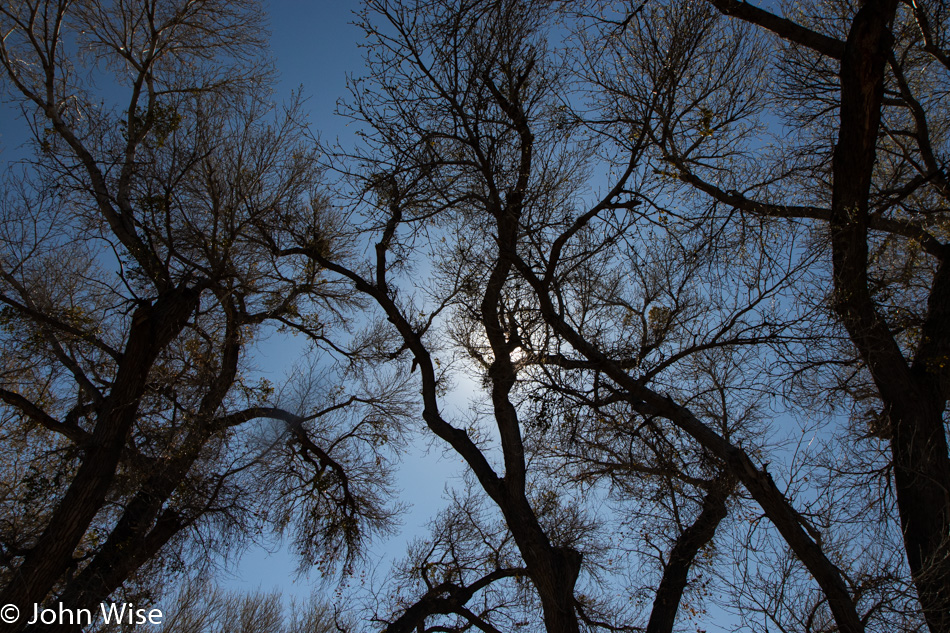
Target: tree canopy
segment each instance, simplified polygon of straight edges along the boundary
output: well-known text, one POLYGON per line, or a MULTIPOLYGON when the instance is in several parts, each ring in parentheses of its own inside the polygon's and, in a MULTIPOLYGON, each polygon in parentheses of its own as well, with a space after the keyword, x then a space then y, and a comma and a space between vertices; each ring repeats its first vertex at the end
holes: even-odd
POLYGON ((279 253, 283 246, 305 242, 324 254, 347 249, 345 237, 336 238, 327 206, 316 190, 319 176, 315 143, 305 126, 299 98, 278 111, 269 101, 270 72, 259 36, 261 8, 254 2, 3 3, 1 57, 8 97, 19 101, 34 137, 35 155, 5 179, 0 235, 2 334, 3 461, 0 578, 2 600, 30 614, 32 602, 86 609, 119 592, 147 603, 161 597, 163 584, 210 557, 272 530, 292 532, 305 561, 352 561, 367 536, 386 527, 392 508, 385 463, 405 395, 383 374, 347 375, 343 364, 300 365, 299 379, 276 389, 253 372, 254 341, 279 325, 317 333, 341 322, 342 310, 356 301, 312 263, 279 253))
POLYGON ((357 592, 336 629, 400 631, 668 631, 721 626, 750 631, 950 631, 950 479, 946 411, 950 382, 950 295, 947 151, 948 15, 941 2, 820 0, 779 7, 722 0, 566 3, 504 0, 366 0, 357 21, 366 39, 366 70, 339 107, 359 130, 355 147, 320 145, 302 122, 303 101, 276 112, 269 102, 257 4, 202 2, 35 2, 2 5, 4 85, 33 128, 35 156, 7 186, 2 222, 3 411, 2 602, 86 606, 119 592, 162 592, 186 560, 198 560, 225 537, 292 528, 303 562, 356 571, 366 539, 388 527, 398 499, 388 484, 390 461, 405 451, 404 438, 429 438, 466 468, 442 511, 378 585, 357 592), (313 351, 297 377, 276 389, 253 382, 254 339, 276 326, 296 333, 313 351))

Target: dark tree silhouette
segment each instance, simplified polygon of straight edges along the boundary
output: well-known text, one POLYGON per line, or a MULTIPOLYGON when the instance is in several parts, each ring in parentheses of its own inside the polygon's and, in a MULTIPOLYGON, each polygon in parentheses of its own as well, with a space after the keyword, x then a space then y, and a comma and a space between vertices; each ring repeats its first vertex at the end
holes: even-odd
POLYGON ((2 307, 2 505, 0 511, 0 600, 19 606, 24 618, 3 630, 19 630, 36 603, 88 609, 119 590, 146 603, 159 599, 163 576, 183 572, 189 561, 243 542, 268 526, 295 526, 299 548, 308 560, 353 559, 367 535, 384 526, 390 514, 385 493, 387 444, 399 438, 391 423, 400 415, 398 381, 365 373, 353 381, 325 363, 323 385, 315 373, 278 393, 249 368, 255 339, 277 325, 330 331, 349 298, 312 263, 274 253, 303 234, 325 254, 346 246, 336 238, 327 207, 318 195, 315 144, 303 123, 299 99, 280 112, 268 104, 270 79, 259 33, 262 15, 255 2, 60 2, 39 0, 0 4, 0 56, 5 94, 19 104, 33 133, 35 155, 6 179, 0 221, 0 303, 2 307))
POLYGON ((256 66, 255 4, 4 4, 1 58, 8 88, 33 124, 37 157, 8 189, 3 218, 2 282, 4 435, 2 601, 90 604, 172 567, 199 536, 293 523, 305 563, 348 556, 388 520, 387 460, 403 433, 420 431, 466 465, 464 487, 368 597, 365 626, 348 617, 337 628, 395 631, 671 631, 701 623, 706 607, 729 612, 748 630, 948 632, 950 622, 950 472, 945 423, 950 359, 947 193, 947 11, 937 2, 823 0, 779 8, 729 0, 555 3, 537 0, 367 0, 357 20, 366 38, 367 70, 341 108, 361 136, 356 148, 317 148, 300 124, 300 103, 281 115, 265 107, 265 73, 256 66), (241 363, 270 324, 295 331, 332 356, 273 398, 241 363), (101 72, 130 95, 122 105, 100 107, 81 70, 101 72), (94 51, 113 64, 84 67, 74 51, 94 51), (283 429, 254 445, 252 429, 283 429))

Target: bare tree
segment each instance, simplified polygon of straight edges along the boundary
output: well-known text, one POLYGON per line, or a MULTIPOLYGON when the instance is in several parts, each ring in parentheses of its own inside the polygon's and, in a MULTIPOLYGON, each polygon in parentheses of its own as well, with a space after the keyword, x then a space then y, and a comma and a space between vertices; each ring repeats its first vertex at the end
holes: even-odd
MULTIPOLYGON (((269 593, 257 592, 244 594, 225 590, 206 580, 192 580, 182 585, 177 594, 165 600, 161 625, 149 625, 134 627, 139 630, 161 633, 216 633, 230 631, 241 633, 261 633, 270 632, 293 633, 328 633, 345 630, 346 623, 320 597, 314 596, 306 606, 289 601, 278 591, 269 593)), ((123 630, 122 625, 107 624, 94 629, 98 633, 107 633, 123 630)))
POLYGON ((255 525, 297 525, 296 545, 308 564, 347 555, 389 519, 386 458, 418 408, 426 432, 466 463, 467 487, 395 569, 390 586, 373 596, 370 626, 395 631, 544 630, 672 631, 711 604, 734 613, 752 630, 947 630, 950 482, 945 423, 948 329, 946 291, 946 14, 937 4, 868 0, 858 9, 839 1, 800 5, 782 14, 736 2, 562 3, 498 0, 369 0, 359 22, 367 36, 369 75, 355 83, 343 113, 358 123, 363 142, 353 150, 317 155, 293 106, 281 118, 266 107, 249 4, 35 5, 5 7, 1 55, 8 86, 34 122, 37 159, 7 198, 2 286, 6 448, 3 599, 85 603, 136 585, 132 572, 167 569, 192 535, 210 540, 255 525), (339 361, 271 398, 241 365, 251 340, 270 323, 302 334, 339 361), (61 52, 72 47, 115 60, 109 78, 132 96, 112 111, 61 52), (333 199, 318 193, 319 164, 334 172, 333 199), (247 492, 267 501, 269 512, 254 509, 247 492))
MULTIPOLYGON (((385 526, 391 513, 385 493, 388 447, 398 439, 400 380, 394 374, 348 376, 345 364, 324 364, 325 377, 299 393, 278 392, 251 369, 249 358, 255 339, 277 325, 326 334, 337 323, 348 296, 309 261, 274 254, 302 235, 324 255, 347 247, 331 228, 332 216, 319 193, 314 143, 302 121, 301 102, 294 99, 282 112, 269 105, 269 75, 259 34, 261 11, 255 2, 60 2, 41 0, 0 4, 0 56, 5 94, 18 103, 34 137, 35 157, 6 182, 0 224, 0 302, 2 306, 2 505, 0 511, 0 599, 30 614, 33 603, 88 609, 120 589, 146 603, 159 599, 162 574, 174 574, 201 552, 225 551, 270 526, 292 528, 307 560, 352 560, 367 535, 385 526), (260 485, 279 476, 280 486, 260 485)), ((3 630, 21 630, 23 619, 3 630)))
MULTIPOLYGON (((940 3, 918 2, 812 3, 778 14, 749 4, 711 0, 712 7, 735 19, 723 22, 707 15, 702 26, 710 32, 747 31, 743 46, 772 53, 755 58, 736 46, 703 58, 707 68, 694 74, 672 72, 650 78, 667 104, 654 139, 675 177, 722 206, 743 214, 786 219, 818 230, 828 250, 821 280, 830 291, 829 305, 853 348, 838 348, 832 362, 849 369, 842 377, 865 427, 863 444, 886 441, 906 559, 930 631, 948 631, 950 608, 950 464, 946 434, 948 315, 947 311, 946 150, 947 13, 940 3), (777 146, 756 142, 750 131, 772 129, 783 124, 783 137, 777 146)), ((702 46, 685 46, 682 59, 701 53, 702 46)))
MULTIPOLYGON (((665 92, 644 90, 644 107, 587 119, 577 113, 577 102, 608 85, 580 84, 575 62, 552 33, 561 16, 551 3, 447 2, 370 2, 362 23, 371 42, 370 77, 354 84, 348 114, 363 124, 364 147, 338 163, 353 198, 350 223, 363 226, 369 261, 343 261, 307 248, 287 251, 304 254, 375 302, 397 337, 388 354, 394 361, 408 351, 412 372, 418 369, 425 424, 466 462, 478 484, 503 517, 538 599, 542 625, 549 631, 634 628, 643 614, 608 608, 610 620, 590 616, 578 583, 598 582, 600 532, 584 503, 558 503, 557 498, 600 494, 594 486, 612 476, 616 494, 671 532, 648 550, 659 589, 647 618, 650 630, 671 630, 692 570, 734 503, 762 511, 820 591, 819 605, 842 631, 862 631, 869 616, 826 539, 770 474, 762 402, 785 376, 767 370, 779 355, 807 344, 811 305, 789 311, 797 285, 819 256, 808 245, 809 234, 796 225, 742 218, 694 196, 680 199, 680 181, 670 169, 653 168, 666 108, 665 92), (454 376, 474 373, 479 390, 468 419, 450 414, 443 403, 454 376), (590 180, 599 168, 610 176, 595 196, 590 180), (419 281, 418 269, 429 273, 432 282, 419 281), (735 498, 737 482, 749 497, 735 498)), ((434 583, 413 605, 387 622, 426 629, 426 617, 453 613, 461 618, 449 630, 495 626, 484 618, 468 619, 449 602, 478 592, 434 583)), ((666 68, 671 62, 653 57, 647 62, 666 68)))

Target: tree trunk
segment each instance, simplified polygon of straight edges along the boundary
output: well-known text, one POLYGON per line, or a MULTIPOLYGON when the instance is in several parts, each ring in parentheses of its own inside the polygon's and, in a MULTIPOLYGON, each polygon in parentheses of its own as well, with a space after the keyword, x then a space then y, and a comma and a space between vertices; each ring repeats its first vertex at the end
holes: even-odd
MULTIPOLYGON (((129 338, 111 391, 98 412, 97 424, 76 475, 54 513, 47 528, 30 551, 8 585, 0 594, 0 604, 16 604, 23 615, 32 612, 32 605, 43 601, 53 586, 73 563, 73 553, 94 518, 101 508, 115 474, 128 433, 135 419, 151 366, 161 349, 178 334, 197 303, 198 291, 190 289, 179 289, 159 298, 153 304, 142 306, 133 314, 129 338)), ((20 631, 25 624, 23 616, 18 623, 0 625, 0 631, 20 631)))
POLYGON ((732 478, 720 473, 713 482, 703 501, 701 513, 694 522, 686 528, 676 541, 669 555, 655 598, 645 633, 672 633, 676 615, 687 584, 689 571, 699 551, 711 542, 720 523, 727 516, 727 501, 734 486, 732 478))
POLYGON ((869 200, 883 100, 885 68, 892 41, 890 26, 896 11, 896 0, 868 0, 855 16, 841 64, 841 102, 839 135, 833 159, 833 187, 831 222, 835 293, 835 308, 872 375, 890 421, 894 481, 908 561, 927 623, 932 633, 950 633, 950 552, 947 547, 950 530, 950 461, 942 418, 946 400, 935 372, 928 365, 947 342, 948 271, 943 263, 938 267, 933 284, 928 314, 914 367, 910 367, 870 293, 868 279, 868 234, 869 200))

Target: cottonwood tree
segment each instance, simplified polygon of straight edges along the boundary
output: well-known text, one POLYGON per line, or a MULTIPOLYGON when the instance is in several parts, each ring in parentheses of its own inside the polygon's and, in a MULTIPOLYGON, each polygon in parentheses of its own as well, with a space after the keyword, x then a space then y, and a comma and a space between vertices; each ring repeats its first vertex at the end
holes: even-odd
MULTIPOLYGON (((347 373, 344 365, 325 364, 279 392, 252 371, 250 355, 268 325, 305 329, 317 340, 333 328, 348 295, 310 261, 275 254, 301 236, 324 255, 346 247, 318 190, 319 172, 298 99, 281 111, 269 103, 269 74, 260 34, 262 14, 255 2, 62 2, 39 0, 0 3, 0 58, 4 95, 19 106, 36 150, 5 183, 0 230, 2 473, 0 480, 0 599, 32 614, 32 603, 91 609, 112 594, 145 604, 160 598, 160 578, 183 573, 189 565, 271 528, 292 529, 305 561, 351 561, 368 534, 383 527, 390 515, 385 492, 387 447, 398 439, 399 376, 347 373)), ((3 630, 21 630, 24 618, 3 630)))
POLYGON ((488 499, 476 492, 477 486, 469 475, 464 491, 453 491, 450 506, 432 519, 429 535, 412 543, 405 559, 396 562, 394 571, 387 575, 367 619, 389 633, 408 632, 440 625, 452 631, 473 627, 482 630, 513 630, 533 623, 539 603, 526 578, 527 570, 523 567, 510 531, 488 506, 488 499))
MULTIPOLYGON (((664 103, 653 138, 672 175, 715 203, 742 215, 784 219, 814 229, 826 250, 819 278, 838 327, 829 337, 846 336, 850 346, 828 346, 837 356, 824 359, 845 369, 836 375, 855 412, 856 440, 873 456, 882 442, 889 455, 870 461, 864 489, 876 489, 874 469, 890 471, 880 494, 895 501, 906 560, 928 629, 950 631, 950 461, 946 433, 950 332, 947 256, 946 89, 948 77, 947 12, 940 2, 803 3, 775 13, 751 4, 713 0, 708 5, 729 19, 706 15, 682 29, 681 47, 664 50, 643 38, 623 57, 642 72, 639 89, 654 89, 664 103), (727 31, 742 32, 741 44, 703 46, 702 40, 720 42, 727 31), (773 143, 762 142, 780 126, 782 131, 773 143), (641 59, 654 60, 651 70, 641 59)), ((649 30, 632 5, 625 8, 627 34, 649 30)), ((622 100, 643 107, 656 101, 614 83, 622 100)), ((613 46, 608 66, 627 74, 617 55, 625 45, 613 46)))
POLYGON ((346 112, 362 125, 363 146, 332 162, 340 175, 332 210, 311 193, 316 158, 287 123, 267 113, 250 60, 246 5, 81 6, 35 5, 5 8, 3 60, 9 89, 33 110, 38 158, 10 211, 4 261, 6 410, 10 422, 6 597, 59 600, 80 606, 150 573, 143 563, 173 539, 249 526, 248 490, 290 495, 274 516, 280 524, 301 518, 300 549, 312 561, 358 539, 387 518, 378 467, 410 408, 400 388, 407 374, 418 388, 425 428, 466 463, 472 483, 396 569, 395 592, 381 594, 373 625, 394 630, 671 630, 711 602, 707 581, 751 629, 946 631, 946 343, 943 91, 946 23, 938 6, 869 0, 858 10, 841 2, 799 7, 782 16, 733 2, 581 3, 582 15, 549 2, 371 0, 361 18, 368 40, 369 77, 356 83, 346 112), (239 369, 252 333, 274 320, 347 358, 346 372, 306 384, 275 408, 239 369), (102 93, 124 84, 132 97, 113 111, 63 56, 72 47, 116 60, 102 93), (329 327, 345 307, 374 307, 352 343, 341 343, 329 327), (248 422, 267 417, 286 423, 286 434, 251 443, 248 422), (792 449, 778 440, 790 412, 810 422, 792 449), (836 398, 867 416, 845 419, 818 406, 836 398), (322 386, 360 377, 367 384, 353 397, 322 386), (468 411, 452 404, 462 389, 472 393, 468 411), (83 246, 63 264, 66 240, 83 246), (67 273, 50 280, 51 260, 67 273))
POLYGON ((581 76, 560 43, 561 17, 551 3, 489 1, 404 3, 370 1, 362 23, 370 43, 368 78, 355 84, 347 113, 361 123, 365 145, 338 163, 353 200, 347 219, 364 230, 369 259, 362 262, 327 256, 311 245, 285 251, 303 254, 374 301, 382 316, 380 359, 405 360, 418 375, 426 427, 464 460, 478 486, 502 518, 522 562, 496 569, 473 569, 463 538, 456 549, 439 535, 414 549, 401 573, 423 583, 386 618, 390 629, 494 630, 522 619, 505 613, 510 593, 490 588, 512 583, 507 570, 522 569, 538 600, 539 612, 523 625, 568 632, 584 628, 672 630, 692 571, 714 558, 712 540, 730 509, 763 514, 775 528, 770 541, 792 551, 818 595, 810 627, 862 631, 879 610, 853 587, 847 556, 805 516, 768 471, 767 401, 784 376, 767 371, 779 355, 809 343, 810 306, 794 306, 794 289, 817 256, 806 241, 811 236, 795 224, 749 220, 696 196, 683 196, 676 173, 656 167, 658 140, 666 105, 660 92, 646 90, 647 108, 588 121, 577 113, 577 103, 606 87, 581 76), (654 587, 651 609, 598 606, 609 617, 591 616, 585 585, 603 595, 610 549, 638 557, 654 587), (610 492, 621 510, 635 507, 640 528, 608 541, 590 509, 610 492), (447 407, 447 393, 464 379, 475 393, 469 415, 447 407), (607 175, 606 184, 594 184, 599 169, 607 175))

